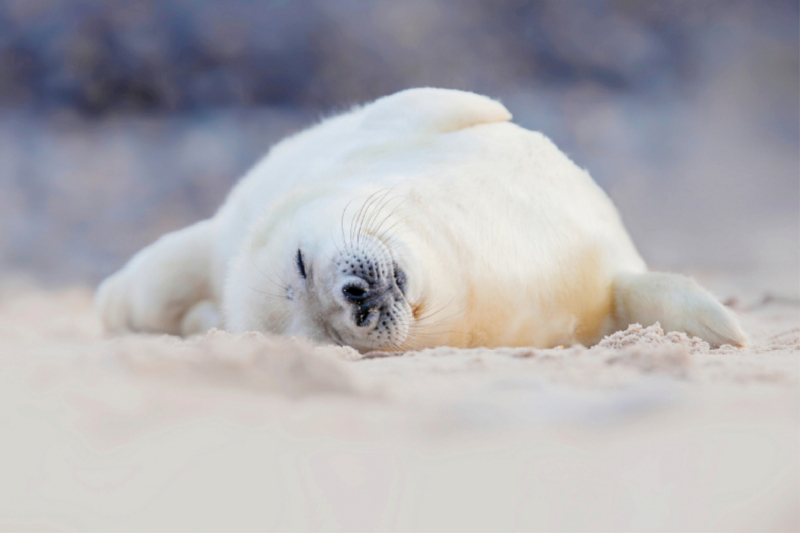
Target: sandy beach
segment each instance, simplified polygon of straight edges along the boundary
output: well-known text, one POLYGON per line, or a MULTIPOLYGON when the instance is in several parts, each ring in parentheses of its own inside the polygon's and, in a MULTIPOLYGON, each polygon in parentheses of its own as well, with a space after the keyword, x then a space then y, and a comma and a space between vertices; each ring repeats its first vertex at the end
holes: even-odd
POLYGON ((797 1, 447 2, 443 0, 335 2, 0 0, 0 451, 0 531, 768 531, 800 531, 800 113, 799 9, 797 1), (402 89, 429 86, 475 91, 503 102, 519 126, 544 133, 608 193, 649 269, 692 276, 739 316, 750 346, 712 350, 700 340, 635 325, 591 347, 426 350, 401 354, 369 353, 252 333, 236 336, 220 331, 189 339, 146 335, 106 336, 92 302, 97 285, 158 237, 212 216, 234 184, 279 141, 339 112, 402 89))
POLYGON ((370 353, 254 334, 236 336, 219 331, 191 339, 137 335, 104 338, 87 288, 47 291, 30 284, 7 284, 0 300, 0 343, 3 453, 0 512, 3 530, 395 530, 792 531, 800 527, 800 411, 800 310, 796 301, 766 297, 736 309, 753 341, 749 348, 712 350, 701 340, 638 325, 609 337, 593 348, 462 350, 443 348, 401 354, 370 353))

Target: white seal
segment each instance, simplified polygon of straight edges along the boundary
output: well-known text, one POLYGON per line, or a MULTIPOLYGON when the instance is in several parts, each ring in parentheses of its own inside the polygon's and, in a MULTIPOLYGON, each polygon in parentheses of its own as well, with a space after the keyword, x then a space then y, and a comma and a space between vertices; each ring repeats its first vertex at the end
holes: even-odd
POLYGON ((306 337, 315 341, 348 345, 360 350, 406 350, 441 345, 465 347, 588 345, 634 322, 647 326, 659 321, 664 329, 701 337, 712 345, 742 345, 747 340, 734 315, 695 282, 679 275, 648 272, 607 195, 545 136, 516 126, 503 105, 486 97, 462 91, 424 88, 403 91, 327 120, 279 143, 240 181, 214 217, 165 236, 133 257, 129 263, 100 286, 96 300, 107 329, 189 334, 220 326, 233 332, 259 331, 306 337))

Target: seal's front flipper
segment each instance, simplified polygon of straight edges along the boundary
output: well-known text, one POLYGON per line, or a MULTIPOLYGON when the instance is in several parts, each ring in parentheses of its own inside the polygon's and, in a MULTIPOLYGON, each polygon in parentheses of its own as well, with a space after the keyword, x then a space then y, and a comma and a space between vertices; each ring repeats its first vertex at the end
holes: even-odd
POLYGON ((661 273, 645 273, 641 274, 620 274, 615 277, 614 288, 615 315, 619 329, 624 329, 628 324, 638 323, 646 327, 659 322, 665 331, 676 331, 699 337, 715 348, 724 344, 743 346, 747 344, 747 337, 741 328, 735 315, 716 300, 712 295, 693 280, 680 275, 661 273))
POLYGON ((213 328, 221 328, 223 321, 218 307, 213 300, 203 300, 192 306, 184 315, 181 321, 180 328, 180 335, 183 337, 188 337, 193 335, 204 334, 213 328))
MULTIPOLYGON (((176 334, 186 333, 187 325, 182 323, 187 311, 200 301, 211 298, 210 274, 214 227, 213 220, 207 220, 164 236, 135 255, 124 267, 101 284, 96 293, 96 306, 101 315, 106 330, 112 332, 135 331, 176 334)), ((197 333, 196 327, 189 327, 190 333, 197 333)), ((191 324, 199 322, 195 318, 191 324)))

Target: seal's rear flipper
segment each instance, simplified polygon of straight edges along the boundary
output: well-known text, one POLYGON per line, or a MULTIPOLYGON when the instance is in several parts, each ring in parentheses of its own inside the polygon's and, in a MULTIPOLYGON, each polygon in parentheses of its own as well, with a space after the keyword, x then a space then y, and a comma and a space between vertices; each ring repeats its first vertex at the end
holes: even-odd
POLYGON ((512 117, 511 113, 500 103, 485 96, 465 91, 434 88, 417 88, 406 90, 380 98, 364 108, 365 115, 363 125, 368 128, 390 128, 395 131, 431 133, 446 133, 481 124, 510 121, 512 117))
POLYGON ((632 323, 648 326, 659 322, 665 331, 677 331, 701 338, 715 348, 725 344, 744 347, 747 343, 747 336, 742 330, 735 315, 716 300, 712 295, 693 280, 680 275, 661 273, 645 273, 641 274, 621 274, 616 276, 614 282, 614 291, 615 313, 618 327, 623 328, 632 323))

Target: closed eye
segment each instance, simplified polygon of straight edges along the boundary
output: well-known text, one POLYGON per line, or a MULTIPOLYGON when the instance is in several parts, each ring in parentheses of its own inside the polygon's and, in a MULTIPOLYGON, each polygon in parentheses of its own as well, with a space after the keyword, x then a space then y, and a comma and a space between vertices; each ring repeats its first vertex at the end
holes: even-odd
POLYGON ((302 278, 305 279, 307 278, 306 270, 304 265, 302 253, 300 249, 298 249, 296 257, 296 262, 297 268, 302 278))

